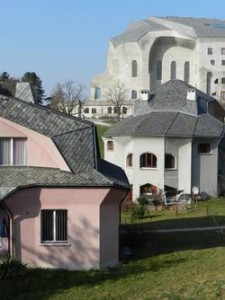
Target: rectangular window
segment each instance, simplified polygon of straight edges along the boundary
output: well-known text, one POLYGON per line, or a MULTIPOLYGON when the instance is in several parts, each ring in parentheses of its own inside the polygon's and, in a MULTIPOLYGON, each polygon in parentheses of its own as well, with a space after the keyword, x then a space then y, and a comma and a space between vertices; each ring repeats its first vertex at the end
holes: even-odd
POLYGON ((89 108, 84 108, 84 113, 88 114, 89 112, 89 108))
POLYGON ((92 108, 92 114, 96 114, 97 113, 96 108, 92 108))
POLYGON ((67 210, 42 210, 41 213, 41 242, 63 242, 67 241, 67 210))
POLYGON ((156 64, 156 80, 162 80, 162 61, 157 61, 156 64))
POLYGON ((136 90, 132 90, 131 93, 131 98, 133 99, 137 99, 137 91, 136 90))
POLYGON ((95 91, 94 96, 95 99, 99 99, 101 96, 101 88, 99 87, 95 87, 95 91))
POLYGON ((224 66, 225 66, 225 60, 222 60, 221 64, 224 66))
POLYGON ((28 164, 27 163, 26 146, 26 139, 24 138, 0 138, 0 165, 19 165, 19 166, 28 164))
POLYGON ((219 100, 225 100, 225 91, 221 91, 221 99, 219 100))
POLYGON ((223 46, 221 49, 221 55, 225 55, 225 48, 223 46))
POLYGON ((221 82, 223 84, 225 84, 225 77, 222 77, 221 82))
POLYGON ((207 53, 208 55, 212 55, 213 53, 213 48, 209 47, 207 49, 207 53))

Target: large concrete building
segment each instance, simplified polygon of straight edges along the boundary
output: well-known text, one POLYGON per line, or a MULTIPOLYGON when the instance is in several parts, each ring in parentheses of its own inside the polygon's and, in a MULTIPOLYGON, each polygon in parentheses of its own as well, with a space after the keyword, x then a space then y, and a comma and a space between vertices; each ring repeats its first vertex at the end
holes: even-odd
POLYGON ((113 115, 113 110, 112 103, 106 103, 105 95, 109 87, 114 85, 116 81, 123 82, 126 88, 126 102, 124 106, 125 115, 133 114, 132 107, 132 103, 137 99, 148 98, 149 91, 170 80, 177 79, 183 80, 195 87, 212 96, 218 100, 225 100, 225 20, 198 18, 168 17, 150 17, 150 18, 135 22, 129 25, 125 31, 120 35, 110 40, 109 45, 107 59, 107 68, 106 72, 95 77, 91 80, 90 100, 85 106, 85 116, 90 117, 90 116, 113 115))

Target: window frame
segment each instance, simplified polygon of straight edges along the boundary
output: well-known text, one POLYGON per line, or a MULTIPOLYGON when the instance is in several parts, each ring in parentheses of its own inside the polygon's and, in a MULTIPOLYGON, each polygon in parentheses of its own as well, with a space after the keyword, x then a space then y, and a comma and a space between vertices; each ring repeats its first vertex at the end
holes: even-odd
MULTIPOLYGON (((9 154, 8 152, 9 159, 9 163, 7 164, 1 164, 1 160, 3 160, 3 156, 2 159, 0 156, 0 166, 27 166, 27 138, 25 137, 0 137, 0 142, 1 144, 1 140, 8 140, 9 142, 9 154), (15 142, 19 140, 20 141, 24 141, 23 148, 23 163, 20 164, 16 163, 15 164, 16 156, 16 151, 14 147, 15 146, 15 142)), ((1 153, 0 151, 0 155, 1 157, 1 153)))
POLYGON ((131 99, 133 100, 137 99, 137 90, 131 90, 131 99))
POLYGON ((176 168, 176 160, 174 156, 170 153, 165 153, 165 170, 175 170, 176 168), (167 160, 169 156, 171 160, 172 158, 173 162, 172 163, 167 161, 167 160), (168 165, 172 165, 173 166, 168 166, 168 165))
POLYGON ((137 60, 132 60, 131 67, 131 77, 134 78, 138 76, 138 67, 137 60))
POLYGON ((221 55, 225 55, 225 47, 221 47, 221 55))
POLYGON ((64 209, 42 209, 40 215, 40 238, 41 244, 63 244, 68 243, 68 210, 64 209), (62 230, 59 224, 57 224, 57 212, 62 212, 64 213, 65 223, 63 228, 65 239, 57 239, 57 235, 62 234, 58 232, 58 231, 62 230), (51 239, 45 239, 44 236, 44 232, 45 232, 50 229, 45 228, 45 229, 42 227, 47 226, 47 225, 52 226, 52 234, 53 238, 51 239), (45 212, 51 212, 52 214, 52 220, 49 221, 48 220, 48 224, 45 225, 44 220, 44 216, 43 216, 45 212), (53 224, 49 225, 51 222, 52 221, 52 223, 53 224))
POLYGON ((211 148, 211 144, 206 142, 207 143, 198 143, 197 148, 197 153, 200 154, 211 154, 212 152, 211 148))
POLYGON ((110 141, 107 141, 107 146, 106 144, 107 148, 106 146, 107 150, 108 151, 114 151, 114 142, 112 140, 108 140, 110 141))
POLYGON ((129 153, 126 157, 126 166, 129 167, 133 167, 133 153, 129 153))
POLYGON ((140 168, 143 169, 157 169, 157 156, 155 154, 146 152, 140 155, 140 168))
POLYGON ((213 53, 213 48, 212 47, 208 47, 207 49, 207 53, 208 55, 212 55, 213 53))

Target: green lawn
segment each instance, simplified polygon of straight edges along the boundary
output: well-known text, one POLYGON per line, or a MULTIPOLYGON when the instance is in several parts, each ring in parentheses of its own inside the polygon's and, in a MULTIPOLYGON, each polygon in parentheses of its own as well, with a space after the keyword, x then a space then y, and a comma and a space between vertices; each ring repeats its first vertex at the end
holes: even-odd
POLYGON ((60 299, 64 300, 69 299, 81 300, 85 299, 89 300, 93 299, 100 300, 110 299, 135 300, 144 299, 161 300, 166 299, 170 300, 189 299, 198 300, 202 299, 206 300, 225 299, 225 248, 218 247, 209 249, 179 251, 146 258, 142 260, 132 261, 118 268, 111 270, 100 271, 78 272, 43 270, 39 269, 30 271, 25 278, 20 278, 1 282, 1 299, 5 300, 30 299, 35 300, 60 299))
POLYGON ((110 270, 79 272, 72 271, 39 269, 29 270, 25 277, 13 279, 6 279, 0 282, 0 299, 5 300, 11 299, 16 300, 30 299, 47 300, 64 300, 69 299, 90 300, 94 299, 99 300, 140 300, 220 300, 225 299, 225 230, 221 230, 160 233, 148 229, 165 228, 190 227, 192 223, 202 227, 215 224, 214 218, 221 224, 225 224, 225 199, 219 199, 201 203, 187 210, 177 213, 169 211, 152 212, 142 220, 122 225, 121 238, 121 246, 131 249, 131 257, 123 257, 121 266, 110 270))

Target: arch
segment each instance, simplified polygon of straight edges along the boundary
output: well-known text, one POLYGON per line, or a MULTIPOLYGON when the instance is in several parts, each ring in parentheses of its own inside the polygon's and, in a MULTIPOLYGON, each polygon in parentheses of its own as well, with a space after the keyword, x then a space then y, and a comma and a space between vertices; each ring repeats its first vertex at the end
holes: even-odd
POLYGON ((131 69, 131 73, 132 77, 137 77, 137 61, 136 60, 132 60, 131 69))
POLYGON ((175 169, 175 158, 172 154, 166 153, 165 156, 165 169, 175 169))
POLYGON ((190 62, 188 61, 186 61, 184 65, 184 81, 188 83, 189 83, 190 77, 190 62))
POLYGON ((126 166, 132 167, 133 165, 133 154, 131 153, 127 155, 126 160, 126 166))
POLYGON ((176 78, 176 61, 172 61, 171 63, 170 70, 170 78, 171 80, 175 80, 176 78))
POLYGON ((112 151, 114 150, 114 142, 112 141, 107 141, 107 150, 112 151))
POLYGON ((157 168, 157 157, 152 153, 143 153, 140 157, 140 168, 157 168))

